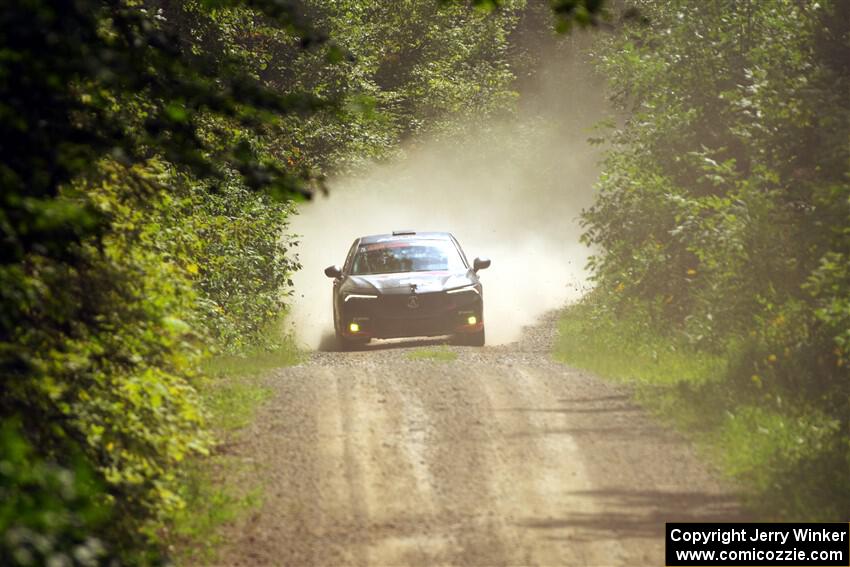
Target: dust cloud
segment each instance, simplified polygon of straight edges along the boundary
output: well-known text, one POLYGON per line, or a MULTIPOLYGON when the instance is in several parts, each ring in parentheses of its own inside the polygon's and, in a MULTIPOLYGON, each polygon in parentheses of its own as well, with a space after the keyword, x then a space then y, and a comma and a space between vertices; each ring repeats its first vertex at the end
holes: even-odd
POLYGON ((587 142, 592 126, 603 117, 602 86, 567 41, 553 46, 540 66, 522 80, 519 109, 513 117, 484 132, 470 130, 456 140, 415 141, 407 147, 404 158, 395 163, 378 164, 358 176, 330 179, 328 196, 303 205, 292 223, 292 231, 300 236, 299 255, 303 268, 294 278, 295 292, 290 320, 300 343, 316 348, 333 330, 330 280, 322 273, 327 265, 341 264, 353 240, 358 236, 402 229, 449 231, 457 237, 471 262, 475 256, 490 257, 493 267, 481 272, 488 344, 505 343, 517 339, 523 325, 532 323, 544 312, 578 298, 587 287, 584 267, 589 252, 579 241, 578 215, 592 200, 592 186, 598 174, 599 150, 587 142))

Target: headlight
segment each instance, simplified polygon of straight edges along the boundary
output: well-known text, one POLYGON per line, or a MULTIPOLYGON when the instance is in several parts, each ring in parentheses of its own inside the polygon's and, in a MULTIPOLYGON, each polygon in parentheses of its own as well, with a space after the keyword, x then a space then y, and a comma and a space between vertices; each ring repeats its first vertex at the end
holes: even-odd
POLYGON ((344 302, 348 302, 351 299, 377 299, 378 295, 360 294, 347 294, 344 298, 344 302))
POLYGON ((445 293, 450 294, 454 294, 459 293, 472 292, 478 294, 480 294, 479 290, 477 289, 475 285, 470 285, 450 290, 445 293))

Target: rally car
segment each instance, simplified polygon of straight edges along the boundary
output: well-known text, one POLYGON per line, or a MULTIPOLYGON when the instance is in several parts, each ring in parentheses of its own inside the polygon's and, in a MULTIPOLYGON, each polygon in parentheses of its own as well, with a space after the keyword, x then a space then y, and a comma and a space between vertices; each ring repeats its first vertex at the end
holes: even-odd
POLYGON ((354 241, 342 267, 332 266, 325 269, 325 274, 333 280, 333 307, 335 334, 342 348, 356 347, 377 339, 452 335, 458 343, 476 346, 484 346, 483 293, 478 271, 490 267, 490 259, 477 258, 470 264, 454 235, 444 232, 396 231, 390 234, 363 236, 354 241))

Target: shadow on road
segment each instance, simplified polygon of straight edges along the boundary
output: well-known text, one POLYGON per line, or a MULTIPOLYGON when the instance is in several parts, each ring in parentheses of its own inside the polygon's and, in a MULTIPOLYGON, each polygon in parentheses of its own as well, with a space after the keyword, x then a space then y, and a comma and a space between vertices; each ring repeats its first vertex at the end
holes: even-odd
POLYGON ((517 412, 532 413, 536 412, 545 413, 562 413, 566 414, 575 413, 591 413, 614 412, 639 412, 643 411, 638 406, 633 406, 621 405, 623 406, 582 408, 583 407, 567 408, 526 408, 522 407, 512 408, 505 408, 497 409, 498 412, 517 412))
POLYGON ((565 516, 557 518, 528 518, 517 521, 516 525, 526 528, 552 531, 550 539, 579 540, 591 541, 602 539, 646 538, 663 540, 665 522, 712 522, 745 521, 733 495, 722 495, 700 492, 637 491, 622 489, 573 492, 570 495, 587 498, 603 509, 594 513, 566 511, 565 516), (565 535, 556 534, 555 530, 569 530, 565 535))
POLYGON ((628 426, 565 428, 556 427, 515 432, 504 436, 508 439, 518 439, 560 435, 572 437, 579 441, 583 439, 591 439, 595 443, 616 443, 631 442, 638 443, 644 441, 648 436, 652 436, 654 445, 678 444, 682 441, 673 435, 669 435, 667 431, 661 428, 640 427, 628 426))
MULTIPOLYGON (((369 343, 347 352, 364 352, 408 348, 419 348, 431 346, 446 345, 451 344, 450 337, 424 337, 420 338, 377 340, 373 340, 369 343)), ((336 338, 333 333, 329 333, 322 336, 317 350, 323 352, 343 352, 336 338)))

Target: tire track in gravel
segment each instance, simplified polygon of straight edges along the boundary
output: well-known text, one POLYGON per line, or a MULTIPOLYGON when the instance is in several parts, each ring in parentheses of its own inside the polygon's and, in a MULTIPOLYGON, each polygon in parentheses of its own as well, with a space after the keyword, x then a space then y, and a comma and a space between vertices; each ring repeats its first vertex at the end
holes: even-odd
POLYGON ((379 345, 364 352, 342 353, 316 352, 305 365, 277 370, 267 379, 276 396, 229 449, 249 466, 264 488, 262 505, 255 513, 230 527, 217 564, 246 566, 543 565, 662 565, 664 521, 726 521, 743 517, 732 494, 694 453, 687 442, 652 419, 632 402, 628 391, 552 361, 548 355, 555 327, 552 315, 512 345, 479 349, 452 346, 459 358, 449 364, 409 360, 409 351, 434 341, 379 345))

